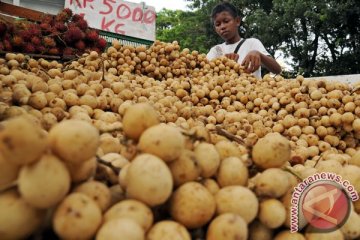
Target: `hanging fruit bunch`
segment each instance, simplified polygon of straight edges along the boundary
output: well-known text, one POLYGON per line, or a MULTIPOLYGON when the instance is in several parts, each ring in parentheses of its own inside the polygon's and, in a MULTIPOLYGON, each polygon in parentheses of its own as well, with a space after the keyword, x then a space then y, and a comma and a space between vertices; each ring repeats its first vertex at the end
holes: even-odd
POLYGON ((40 23, 37 23, 25 21, 17 21, 13 23, 4 22, 0 21, 0 50, 14 52, 35 53, 53 55, 80 55, 85 52, 96 51, 101 52, 106 48, 107 44, 106 40, 100 37, 97 30, 89 28, 88 24, 82 15, 72 13, 70 9, 66 8, 55 16, 47 14, 43 17, 40 23))

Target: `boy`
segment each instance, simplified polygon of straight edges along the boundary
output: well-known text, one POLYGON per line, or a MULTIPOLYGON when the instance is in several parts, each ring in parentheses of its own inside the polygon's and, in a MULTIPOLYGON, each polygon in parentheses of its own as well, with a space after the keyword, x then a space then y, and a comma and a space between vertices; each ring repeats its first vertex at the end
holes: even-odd
POLYGON ((246 72, 253 73, 254 76, 259 79, 261 78, 261 64, 271 72, 278 74, 281 72, 281 66, 273 59, 259 40, 255 38, 243 39, 240 37, 238 29, 241 21, 236 9, 232 4, 225 2, 226 3, 221 3, 214 7, 212 14, 212 19, 216 33, 226 42, 212 47, 206 57, 210 60, 224 55, 229 58, 234 60, 244 66, 246 72), (242 42, 240 48, 236 49, 240 42, 242 42))

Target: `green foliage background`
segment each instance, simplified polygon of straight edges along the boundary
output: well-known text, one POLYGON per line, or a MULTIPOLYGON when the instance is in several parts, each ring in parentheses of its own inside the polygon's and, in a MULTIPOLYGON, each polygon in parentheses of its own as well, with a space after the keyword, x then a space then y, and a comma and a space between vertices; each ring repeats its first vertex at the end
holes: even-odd
MULTIPOLYGON (((281 52, 285 59, 290 59, 288 63, 292 66, 293 70, 284 74, 290 77, 300 73, 306 76, 318 76, 348 74, 360 74, 360 0, 237 0, 233 0, 232 3, 237 7, 242 18, 242 23, 240 30, 241 37, 255 37, 260 39, 272 55, 277 51, 281 52)), ((210 18, 212 8, 221 1, 215 0, 187 0, 191 11, 174 11, 164 9, 157 14, 157 39, 168 42, 178 41, 183 48, 187 48, 205 53, 214 45, 223 42, 213 30, 210 18)))

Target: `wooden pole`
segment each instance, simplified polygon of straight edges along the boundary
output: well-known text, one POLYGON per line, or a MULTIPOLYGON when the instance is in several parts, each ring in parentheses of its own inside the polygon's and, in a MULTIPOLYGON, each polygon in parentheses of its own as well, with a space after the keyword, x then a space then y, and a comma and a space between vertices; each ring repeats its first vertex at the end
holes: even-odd
POLYGON ((43 18, 45 14, 45 13, 38 11, 22 7, 13 5, 14 4, 8 4, 0 1, 0 12, 8 15, 15 16, 28 19, 34 21, 41 21, 43 18))

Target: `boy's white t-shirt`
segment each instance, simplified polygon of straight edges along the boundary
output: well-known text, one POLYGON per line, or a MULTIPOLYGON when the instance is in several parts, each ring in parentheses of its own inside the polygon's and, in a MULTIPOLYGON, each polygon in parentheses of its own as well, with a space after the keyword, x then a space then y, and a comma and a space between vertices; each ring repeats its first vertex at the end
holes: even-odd
MULTIPOLYGON (((261 41, 255 38, 247 38, 240 48, 238 52, 239 57, 238 62, 240 65, 244 59, 249 52, 255 50, 256 50, 265 55, 270 55, 261 42, 261 41)), ((240 41, 235 43, 233 44, 226 44, 225 42, 221 44, 219 44, 211 48, 207 55, 207 59, 210 60, 222 56, 226 54, 233 53, 237 46, 241 40, 240 38, 240 41)), ((261 77, 261 65, 258 70, 256 70, 253 74, 256 78, 260 79, 261 77)))

